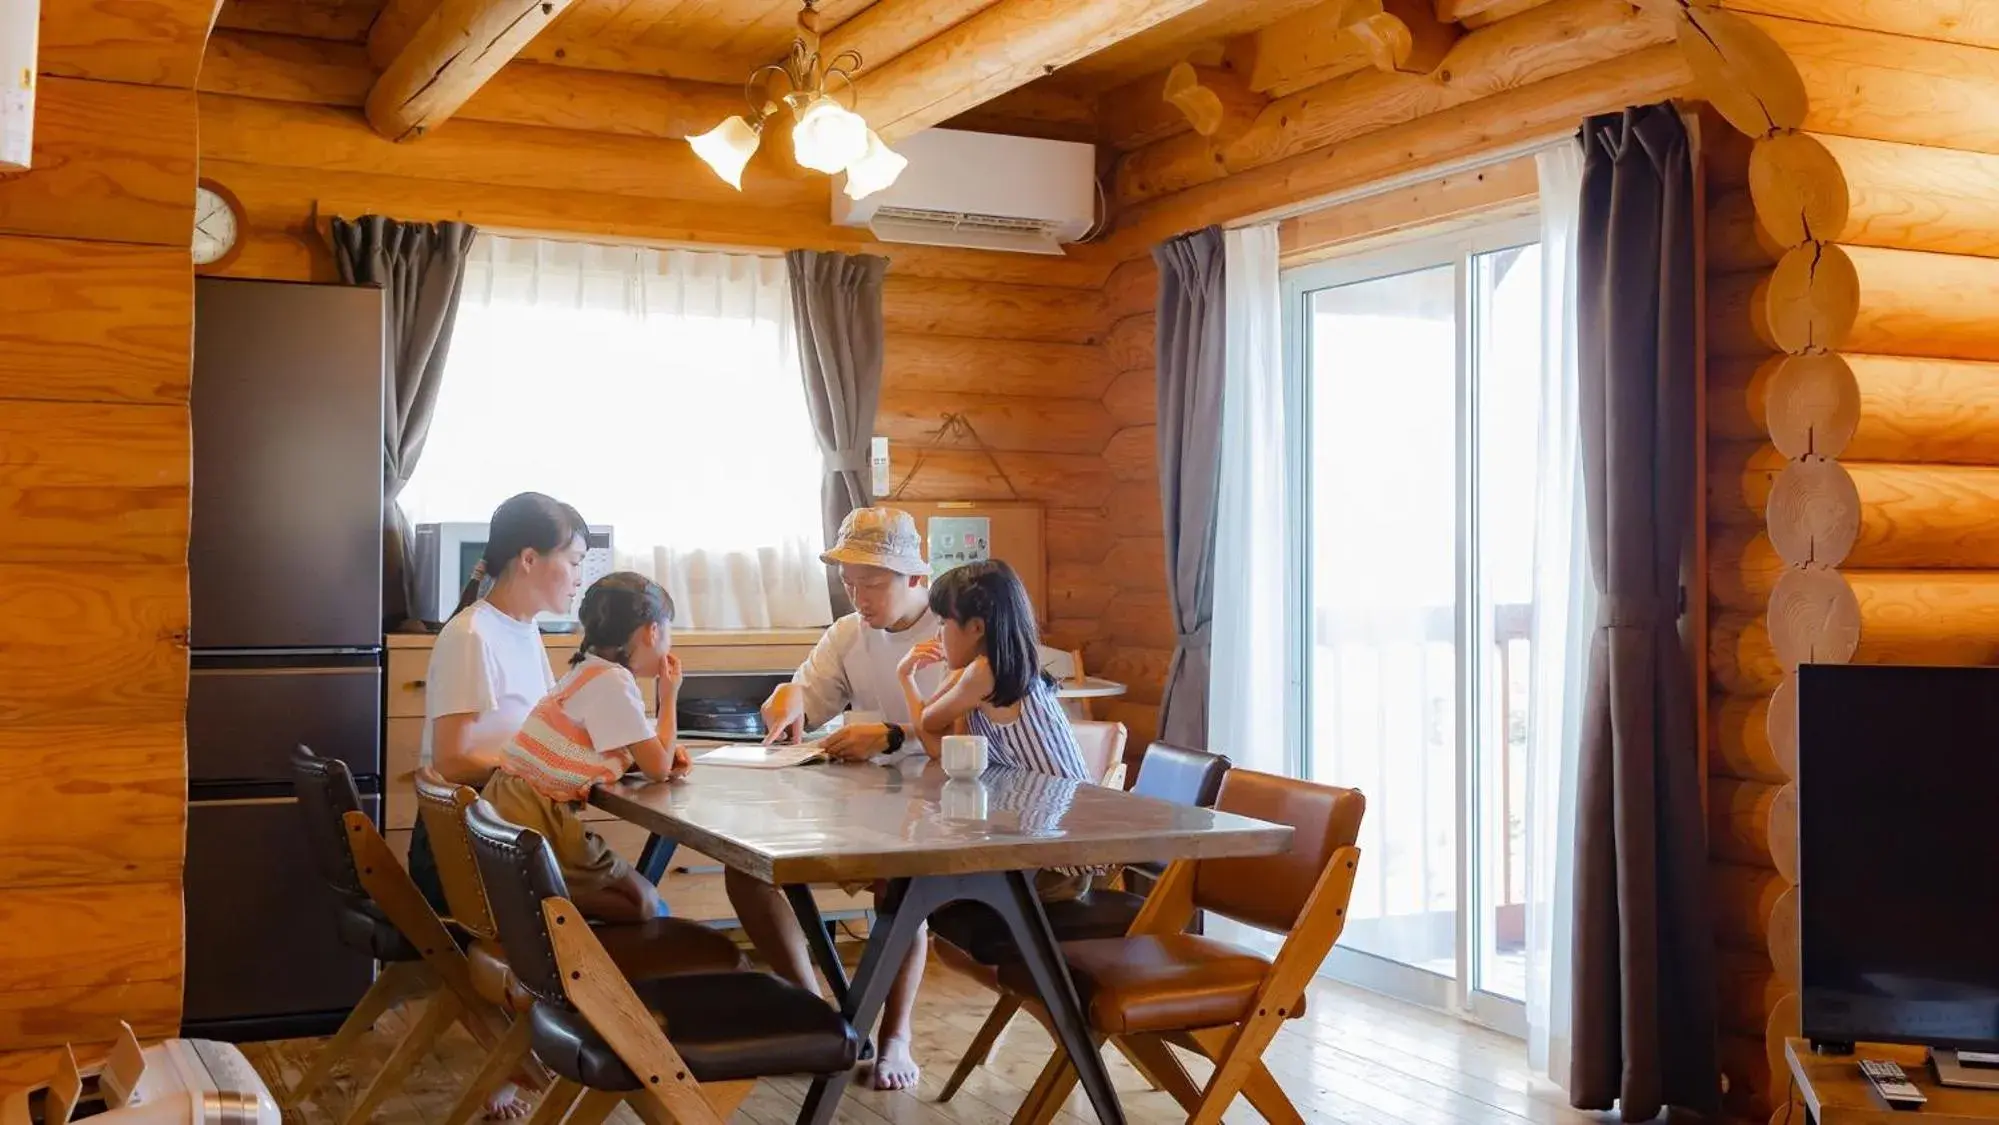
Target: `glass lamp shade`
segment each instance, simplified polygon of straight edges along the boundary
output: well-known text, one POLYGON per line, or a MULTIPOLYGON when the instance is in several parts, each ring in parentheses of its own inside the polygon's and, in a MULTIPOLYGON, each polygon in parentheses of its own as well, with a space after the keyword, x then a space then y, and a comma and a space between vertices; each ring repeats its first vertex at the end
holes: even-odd
POLYGON ((832 99, 821 95, 798 111, 792 136, 795 156, 800 165, 830 175, 841 171, 862 157, 868 147, 868 129, 864 120, 832 99))
POLYGON ((733 116, 706 133, 688 138, 688 142, 698 156, 732 187, 741 190, 741 177, 747 162, 757 150, 760 140, 760 126, 753 125, 741 116, 733 116))
POLYGON ((861 157, 846 167, 845 194, 851 199, 860 200, 893 184, 907 165, 908 160, 888 147, 872 129, 867 131, 867 146, 861 157))

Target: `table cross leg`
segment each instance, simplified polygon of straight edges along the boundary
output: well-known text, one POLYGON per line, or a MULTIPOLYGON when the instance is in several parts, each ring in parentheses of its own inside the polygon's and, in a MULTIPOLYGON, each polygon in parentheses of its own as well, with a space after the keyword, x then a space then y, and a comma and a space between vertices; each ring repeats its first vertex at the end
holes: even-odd
POLYGON ((984 898, 1006 923, 1060 1043, 1072 1063, 1102 1125, 1124 1125, 1124 1117, 1096 1042, 1093 1038, 1067 966, 1032 881, 1032 872, 1004 872, 1000 893, 984 898))
POLYGON ((811 889, 808 885, 792 884, 782 889, 802 930, 813 958, 831 988, 836 1006, 845 1010, 850 990, 850 984, 828 925, 822 917, 811 889))
MULTIPOLYGON (((930 880, 894 880, 880 902, 859 966, 839 1008, 858 1034, 867 1037, 876 1021, 899 968, 932 911, 950 900, 937 901, 926 885, 930 880)), ((849 1079, 848 1074, 815 1077, 804 1099, 798 1119, 799 1125, 830 1125, 849 1079)))
POLYGON ((636 867, 644 879, 657 886, 666 873, 669 863, 677 848, 677 840, 655 833, 650 835, 640 854, 636 867))
MULTIPOLYGON (((1072 980, 1032 882, 1032 872, 1014 871, 893 879, 877 907, 876 918, 846 1000, 841 1005, 842 1012, 859 1034, 866 1035, 875 1023, 895 975, 913 943, 918 930, 934 911, 959 900, 979 901, 994 909, 1006 924, 1035 983, 1037 993, 1102 1125, 1125 1125, 1124 1115, 1082 1012, 1072 980)), ((849 1079, 842 1075, 814 1079, 797 1120, 800 1125, 829 1125, 849 1079)))

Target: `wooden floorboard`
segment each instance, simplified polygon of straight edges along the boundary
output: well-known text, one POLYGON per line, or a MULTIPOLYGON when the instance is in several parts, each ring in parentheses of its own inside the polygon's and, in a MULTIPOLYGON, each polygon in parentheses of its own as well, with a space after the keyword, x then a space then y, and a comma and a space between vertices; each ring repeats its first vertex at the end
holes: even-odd
MULTIPOLYGON (((1379 1125, 1595 1125, 1599 1118, 1570 1109, 1557 1089, 1533 1080, 1521 1042, 1460 1021, 1341 985, 1314 983, 1305 1016, 1288 1024, 1264 1057, 1272 1072, 1308 1121, 1379 1125)), ((1017 1017, 1000 1039, 987 1065, 975 1073, 948 1105, 935 1102, 942 1083, 992 1005, 985 990, 933 962, 923 984, 917 1023, 917 1047, 925 1072, 915 1096, 851 1088, 841 1103, 840 1125, 1007 1125, 1052 1049, 1048 1037, 1029 1017, 1017 1017)), ((480 1062, 477 1046, 454 1027, 377 1115, 376 1121, 402 1125, 441 1125, 463 1084, 480 1062)), ((366 1079, 375 1073, 412 1017, 400 1010, 385 1017, 364 1041, 357 1064, 338 1068, 318 1099, 286 1114, 289 1125, 335 1125, 366 1079)), ((1120 1055, 1107 1051, 1110 1071, 1131 1125, 1164 1125, 1186 1116, 1165 1093, 1150 1091, 1120 1055)), ((807 1085, 799 1079, 762 1082, 733 1118, 740 1125, 792 1125, 807 1085)), ((245 1045, 246 1055, 274 1088, 287 1084, 307 1065, 320 1041, 293 1040, 245 1045)), ((1094 1125, 1096 1117, 1079 1091, 1055 1118, 1059 1125, 1094 1125)), ((1262 1120, 1240 1100, 1225 1117, 1231 1125, 1262 1120)), ((610 1119, 617 1125, 640 1125, 623 1107, 610 1119)), ((1198 1082, 1206 1078, 1206 1064, 1189 1059, 1188 1068, 1198 1082)))

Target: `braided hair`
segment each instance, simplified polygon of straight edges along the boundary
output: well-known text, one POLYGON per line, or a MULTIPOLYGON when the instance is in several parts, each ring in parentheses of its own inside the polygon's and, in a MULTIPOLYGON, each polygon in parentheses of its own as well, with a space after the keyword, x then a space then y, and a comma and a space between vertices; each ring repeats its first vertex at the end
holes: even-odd
POLYGON ((629 668, 629 640, 634 632, 648 625, 670 623, 674 613, 673 601, 661 585, 636 572, 620 571, 604 576, 585 590, 579 610, 583 633, 582 643, 569 662, 573 668, 592 655, 629 668))

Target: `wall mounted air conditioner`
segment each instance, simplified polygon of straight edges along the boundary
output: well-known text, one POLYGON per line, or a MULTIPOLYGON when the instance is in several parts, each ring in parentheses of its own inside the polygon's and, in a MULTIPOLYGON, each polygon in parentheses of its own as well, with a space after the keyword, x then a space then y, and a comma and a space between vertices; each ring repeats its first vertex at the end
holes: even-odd
POLYGON ((880 241, 1060 255, 1062 244, 1079 240, 1095 225, 1097 210, 1094 148, 1089 144, 932 128, 908 137, 893 146, 910 162, 893 185, 857 202, 846 198, 843 178, 833 191, 832 218, 835 224, 868 228, 880 241))

